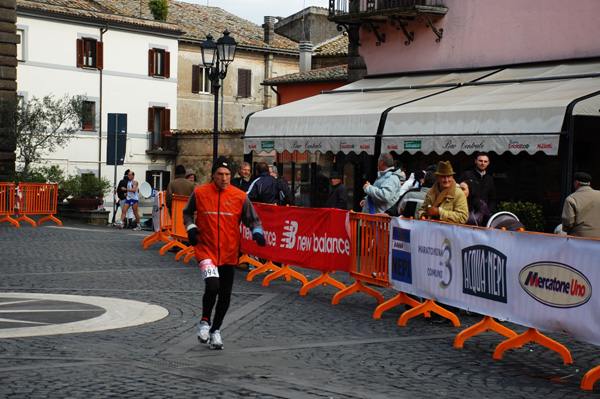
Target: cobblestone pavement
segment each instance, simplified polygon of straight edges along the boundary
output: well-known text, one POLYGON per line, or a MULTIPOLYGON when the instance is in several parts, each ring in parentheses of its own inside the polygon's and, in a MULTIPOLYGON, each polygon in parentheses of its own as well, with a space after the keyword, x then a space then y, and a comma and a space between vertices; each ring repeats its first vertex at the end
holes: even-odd
MULTIPOLYGON (((600 351, 598 347, 556 334, 549 335, 570 349, 574 362, 566 366, 559 355, 535 344, 507 351, 501 360, 492 359, 494 348, 504 338, 489 331, 467 340, 463 349, 453 348, 456 333, 480 320, 481 316, 460 314, 461 328, 447 324, 433 324, 423 318, 411 319, 405 328, 397 325, 403 306, 388 310, 379 320, 371 318, 378 302, 365 294, 357 293, 342 299, 337 307, 330 304, 336 288, 319 286, 300 297, 301 284, 297 281, 273 280, 267 288, 261 285, 264 274, 247 283, 247 271, 237 270, 231 307, 222 330, 224 351, 212 351, 196 340, 203 286, 199 270, 195 264, 174 260, 174 253, 158 254, 160 243, 143 250, 141 240, 151 233, 66 223, 61 228, 47 222, 38 228, 25 224, 18 228, 0 222, 0 319, 8 317, 2 310, 2 292, 91 296, 133 300, 160 306, 168 310, 168 316, 157 321, 132 327, 93 332, 0 339, 0 398, 187 398, 439 398, 597 398, 600 392, 600 381, 592 393, 580 389, 581 378, 590 369, 600 364, 600 351)), ((343 272, 333 276, 347 285, 352 282, 343 272)), ((301 270, 311 280, 319 275, 315 271, 301 270)), ((394 291, 381 289, 386 300, 394 296, 394 291)), ((507 324, 516 331, 523 332, 524 327, 507 324)))

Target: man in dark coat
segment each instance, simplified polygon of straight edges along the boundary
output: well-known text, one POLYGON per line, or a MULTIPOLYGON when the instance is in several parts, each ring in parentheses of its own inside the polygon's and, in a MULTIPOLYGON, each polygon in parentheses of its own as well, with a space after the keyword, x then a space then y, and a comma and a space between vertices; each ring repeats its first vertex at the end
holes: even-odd
POLYGON ((328 198, 325 207, 330 208, 336 208, 346 210, 348 201, 348 194, 347 189, 342 182, 339 172, 333 171, 330 176, 330 180, 331 184, 328 198))
POLYGON ((263 162, 259 162, 256 166, 256 171, 257 177, 251 184, 247 192, 250 201, 271 204, 277 204, 279 201, 279 191, 277 181, 270 175, 267 163, 263 162))
POLYGON ((484 152, 481 152, 477 154, 475 161, 475 169, 466 171, 461 174, 458 181, 459 184, 465 181, 471 180, 473 184, 469 186, 471 191, 474 191, 481 200, 485 201, 489 209, 492 214, 496 212, 496 190, 493 176, 489 173, 487 173, 487 167, 489 166, 490 162, 488 154, 484 152))
POLYGON ((239 177, 233 178, 231 180, 231 184, 236 187, 245 192, 247 192, 248 188, 249 188, 252 181, 251 174, 251 165, 247 162, 243 162, 240 166, 238 171, 239 177))

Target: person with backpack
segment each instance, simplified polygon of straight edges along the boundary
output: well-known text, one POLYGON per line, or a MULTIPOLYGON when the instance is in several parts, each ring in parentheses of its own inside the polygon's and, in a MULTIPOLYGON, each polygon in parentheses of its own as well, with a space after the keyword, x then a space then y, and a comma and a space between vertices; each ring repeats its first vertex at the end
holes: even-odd
POLYGON ((400 195, 400 190, 403 182, 402 177, 402 171, 397 173, 394 169, 394 159, 390 153, 381 153, 378 159, 378 176, 373 184, 366 182, 362 189, 367 196, 360 203, 363 213, 377 214, 382 213, 396 203, 400 195))

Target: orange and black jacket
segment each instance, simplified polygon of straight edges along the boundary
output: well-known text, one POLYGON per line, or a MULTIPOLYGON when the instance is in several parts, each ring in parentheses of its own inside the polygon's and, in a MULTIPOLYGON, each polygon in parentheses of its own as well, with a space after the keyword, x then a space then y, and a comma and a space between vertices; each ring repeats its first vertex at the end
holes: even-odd
POLYGON ((252 204, 244 192, 231 185, 223 190, 219 189, 213 182, 195 188, 187 204, 183 210, 183 217, 187 232, 195 226, 198 230, 198 237, 199 244, 194 247, 196 260, 212 259, 216 266, 228 264, 233 265, 238 263, 238 253, 241 239, 240 226, 240 221, 253 232, 258 231, 262 232, 262 226, 259 218, 252 204))

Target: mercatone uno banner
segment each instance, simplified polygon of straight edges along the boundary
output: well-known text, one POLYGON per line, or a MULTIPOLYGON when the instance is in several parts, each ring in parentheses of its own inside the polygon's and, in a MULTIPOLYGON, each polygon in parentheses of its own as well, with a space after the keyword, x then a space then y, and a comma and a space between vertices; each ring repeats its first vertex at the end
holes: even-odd
POLYGON ((434 300, 443 303, 541 330, 567 334, 590 343, 600 345, 600 292, 596 292, 600 287, 600 241, 566 236, 486 229, 427 221, 392 218, 389 258, 390 283, 394 289, 434 300))
POLYGON ((267 244, 264 248, 259 246, 252 240, 252 232, 242 224, 241 229, 242 240, 241 251, 261 258, 290 265, 325 271, 349 271, 350 265, 350 240, 348 211, 335 209, 292 207, 285 207, 254 203, 255 208, 261 220, 267 244))

